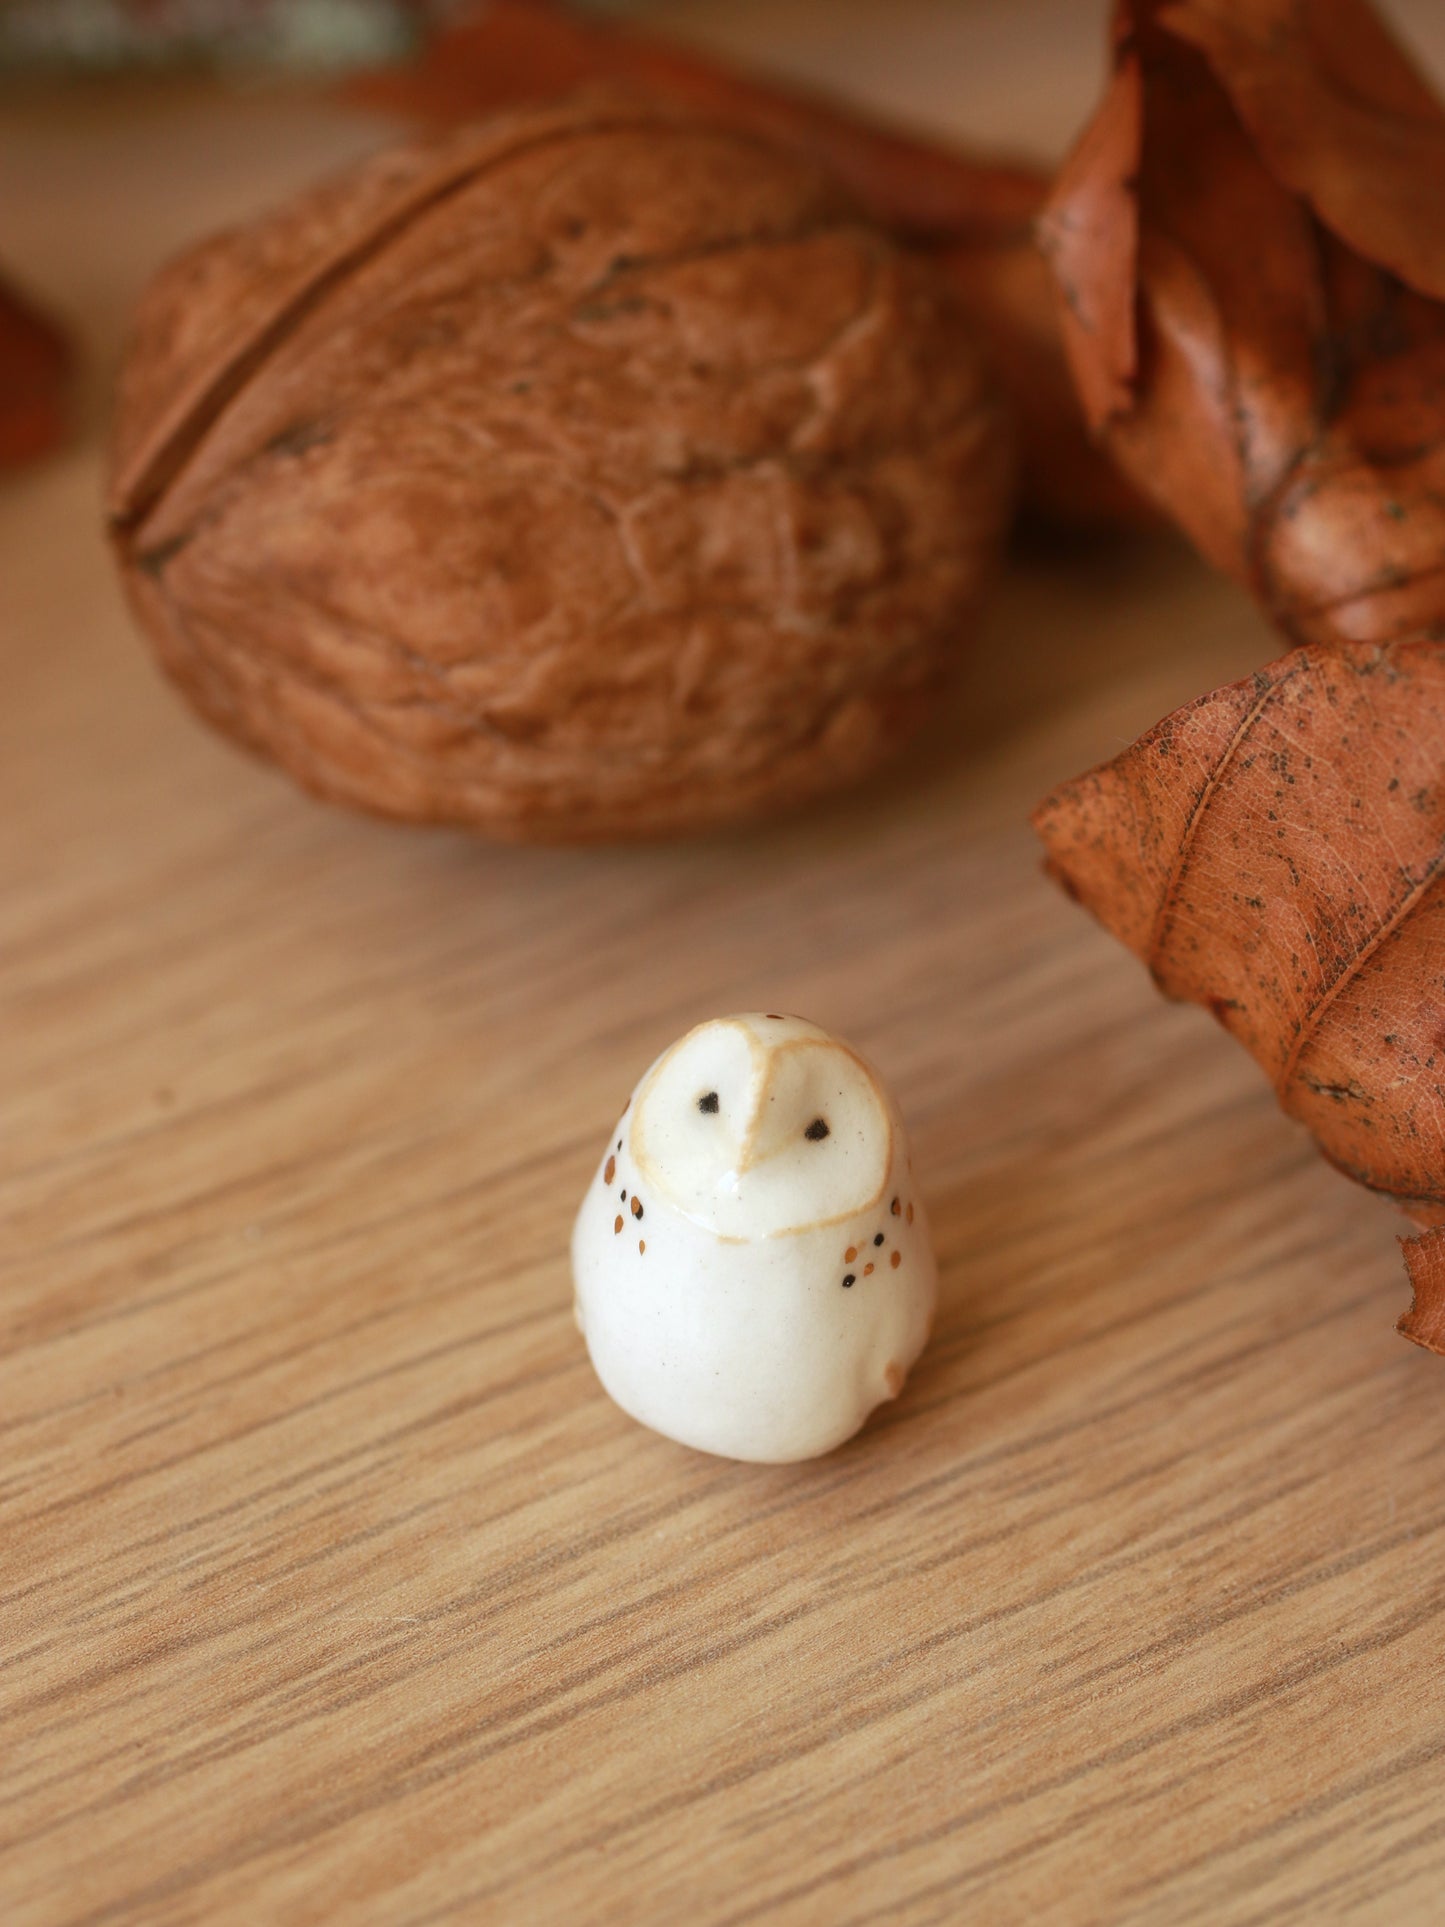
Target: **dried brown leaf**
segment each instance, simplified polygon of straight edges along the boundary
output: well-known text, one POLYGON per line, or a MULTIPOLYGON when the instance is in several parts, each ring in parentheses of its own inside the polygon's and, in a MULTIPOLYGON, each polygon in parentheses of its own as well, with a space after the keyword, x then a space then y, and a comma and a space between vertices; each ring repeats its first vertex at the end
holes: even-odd
POLYGON ((1445 620, 1445 199, 1445 113, 1364 0, 1123 0, 1117 11, 1115 73, 1103 105, 1058 179, 1041 229, 1063 295, 1065 342, 1088 415, 1123 468, 1181 524, 1206 555, 1246 584, 1291 639, 1386 640, 1445 620))
POLYGON ((1417 1238, 1400 1240, 1414 1295, 1411 1310, 1400 1319, 1397 1328, 1401 1334, 1430 1351, 1445 1356, 1445 1231, 1437 1229, 1417 1238))
MULTIPOLYGON (((1064 303, 1066 343, 1087 413, 1124 468, 1149 488, 1210 559, 1247 585, 1297 648, 1277 663, 1170 716, 1115 761, 1060 789, 1035 816, 1054 874, 1150 967, 1162 991, 1206 1006, 1266 1069, 1281 1103, 1336 1165, 1428 1224, 1445 1224, 1445 197, 1445 113, 1364 0, 1122 0, 1116 11, 1115 70, 1105 101, 1059 178, 1044 227, 1064 303)), ((1437 1350, 1444 1321, 1435 1235, 1407 1246, 1417 1305, 1400 1329, 1437 1350)))
POLYGON ((1148 967, 1165 995, 1204 1004, 1265 1068, 1285 1111, 1305 1124, 1334 1164, 1428 1221, 1445 1214, 1445 868, 1445 642, 1419 641, 1382 645, 1310 645, 1166 718, 1115 761, 1058 790, 1035 816, 1056 876, 1148 967))

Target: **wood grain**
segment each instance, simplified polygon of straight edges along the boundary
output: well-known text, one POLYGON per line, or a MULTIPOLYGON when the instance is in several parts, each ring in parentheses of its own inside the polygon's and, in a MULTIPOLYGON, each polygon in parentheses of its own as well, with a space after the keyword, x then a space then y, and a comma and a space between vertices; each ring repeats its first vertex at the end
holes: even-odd
MULTIPOLYGON (((907 770, 842 804, 753 837, 633 853, 502 852, 328 813, 202 733, 159 684, 126 622, 98 533, 99 430, 124 314, 151 265, 180 240, 367 146, 376 130, 283 95, 218 100, 195 87, 6 106, 0 251, 81 328, 90 353, 83 445, 0 493, 0 1909, 4 1922, 958 1922, 1437 1923, 1445 1890, 1445 1377, 1390 1328, 1405 1299, 1389 1212, 1326 1170, 1247 1061, 1200 1013, 1159 1003, 1140 970, 1041 880, 1024 816, 1035 798, 1193 693, 1273 653, 1243 601, 1172 546, 1020 555, 951 711, 907 770), (650 1054, 702 1014, 756 1006, 803 1010, 854 1038, 888 1070, 910 1119, 944 1265, 939 1330, 905 1396, 844 1451, 808 1467, 742 1468, 688 1453, 634 1427, 601 1396, 570 1320, 565 1244, 572 1211, 619 1104, 650 1054)), ((964 75, 960 111, 997 91, 984 60, 964 75)))

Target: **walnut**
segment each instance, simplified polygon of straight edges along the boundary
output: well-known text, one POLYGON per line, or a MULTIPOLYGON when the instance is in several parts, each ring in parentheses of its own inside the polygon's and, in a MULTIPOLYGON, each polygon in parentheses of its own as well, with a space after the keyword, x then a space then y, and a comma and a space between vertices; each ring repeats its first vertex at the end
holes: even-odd
POLYGON ((202 243, 160 273, 143 302, 122 383, 110 510, 130 602, 167 670, 204 717, 321 795, 400 819, 459 823, 503 838, 596 839, 697 830, 796 802, 864 775, 923 717, 953 659, 1008 513, 1009 445, 992 387, 935 271, 868 225, 827 175, 755 138, 631 103, 593 100, 506 116, 374 158, 261 221, 202 243))

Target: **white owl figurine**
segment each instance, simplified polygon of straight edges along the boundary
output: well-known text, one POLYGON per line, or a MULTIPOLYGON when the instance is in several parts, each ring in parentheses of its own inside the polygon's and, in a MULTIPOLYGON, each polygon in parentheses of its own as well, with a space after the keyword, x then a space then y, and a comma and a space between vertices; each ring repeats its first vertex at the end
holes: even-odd
POLYGON ((847 1044, 795 1017, 749 1014, 708 1021, 688 1033, 654 1061, 622 1115, 578 1215, 572 1245, 577 1317, 599 1377, 613 1399, 640 1422, 688 1446, 742 1460, 785 1462, 821 1455, 851 1437, 879 1402, 896 1396, 928 1336, 936 1297, 936 1266, 898 1109, 873 1070, 847 1044))

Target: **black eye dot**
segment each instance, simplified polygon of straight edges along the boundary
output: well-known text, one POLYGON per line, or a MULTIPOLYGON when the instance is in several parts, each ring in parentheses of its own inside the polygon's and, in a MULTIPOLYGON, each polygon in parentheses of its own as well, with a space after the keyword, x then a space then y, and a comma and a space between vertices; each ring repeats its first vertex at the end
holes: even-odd
POLYGON ((698 1101, 698 1108, 700 1112, 711 1114, 717 1113, 719 1109, 719 1099, 717 1091, 710 1091, 701 1096, 698 1101))
POLYGON ((875 1237, 873 1241, 875 1246, 882 1246, 884 1242, 884 1234, 880 1232, 875 1237))
POLYGON ((820 1141, 826 1139, 830 1134, 829 1126, 823 1118, 819 1117, 813 1120, 806 1129, 804 1134, 807 1139, 813 1141, 820 1141))
POLYGON ((843 1277, 842 1283, 844 1288, 851 1288, 855 1282, 855 1274, 849 1273, 843 1277))

